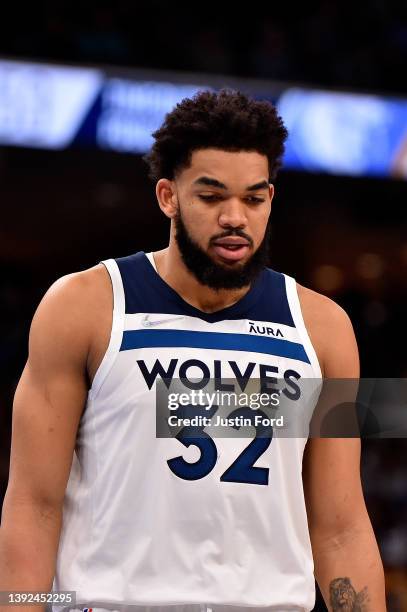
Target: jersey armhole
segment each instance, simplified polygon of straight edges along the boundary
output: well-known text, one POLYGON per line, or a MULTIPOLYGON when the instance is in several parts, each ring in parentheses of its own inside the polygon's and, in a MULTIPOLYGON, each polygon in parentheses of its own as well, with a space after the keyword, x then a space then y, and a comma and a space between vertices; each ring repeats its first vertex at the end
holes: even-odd
POLYGON ((90 389, 88 395, 89 399, 94 399, 99 391, 119 352, 123 334, 125 315, 125 300, 123 284, 119 268, 114 259, 100 261, 106 268, 111 280, 113 296, 113 309, 112 324, 109 343, 104 356, 96 372, 90 389))
POLYGON ((302 340, 306 352, 309 358, 310 362, 315 374, 318 378, 322 378, 322 373, 318 357, 310 338, 304 322, 300 301, 297 289, 297 284, 294 278, 284 274, 286 285, 287 298, 294 324, 298 331, 302 340))

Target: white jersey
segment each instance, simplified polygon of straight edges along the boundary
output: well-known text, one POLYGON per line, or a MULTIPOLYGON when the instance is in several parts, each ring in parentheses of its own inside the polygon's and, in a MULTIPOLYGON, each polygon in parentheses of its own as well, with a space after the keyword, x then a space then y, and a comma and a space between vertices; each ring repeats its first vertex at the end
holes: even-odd
POLYGON ((201 429, 203 442, 156 436, 156 384, 159 379, 201 379, 205 377, 241 380, 285 378, 292 382, 301 378, 321 379, 321 370, 303 321, 294 279, 265 267, 242 300, 213 314, 205 313, 186 302, 157 273, 151 253, 140 252, 128 257, 104 261, 112 282, 114 298, 113 324, 108 349, 96 374, 79 427, 74 458, 66 492, 54 590, 76 590, 76 608, 134 611, 212 612, 245 610, 306 611, 313 609, 315 595, 313 567, 302 481, 302 459, 306 438, 272 438, 256 449, 247 438, 212 438, 201 429))

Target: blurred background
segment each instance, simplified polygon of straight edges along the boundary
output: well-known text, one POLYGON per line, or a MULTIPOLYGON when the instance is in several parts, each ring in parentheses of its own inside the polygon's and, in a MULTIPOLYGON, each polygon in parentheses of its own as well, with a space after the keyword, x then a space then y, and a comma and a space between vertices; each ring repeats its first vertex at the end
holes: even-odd
MULTIPOLYGON (((94 265, 102 259, 164 248, 167 244, 168 224, 160 213, 141 156, 151 144, 151 133, 177 101, 201 88, 235 87, 276 103, 290 131, 284 167, 276 183, 273 217, 272 267, 296 277, 299 282, 331 297, 346 309, 353 322, 360 349, 363 377, 407 377, 405 316, 407 292, 407 3, 378 0, 354 2, 316 1, 298 5, 288 0, 280 5, 239 5, 235 2, 178 3, 114 1, 82 4, 57 1, 7 5, 0 20, 0 506, 7 486, 13 394, 26 359, 29 325, 36 307, 50 284, 62 275, 94 265)), ((363 440, 362 473, 367 504, 385 564, 389 612, 407 611, 407 499, 406 442, 402 440, 363 440)), ((316 610, 325 609, 318 596, 316 610)))

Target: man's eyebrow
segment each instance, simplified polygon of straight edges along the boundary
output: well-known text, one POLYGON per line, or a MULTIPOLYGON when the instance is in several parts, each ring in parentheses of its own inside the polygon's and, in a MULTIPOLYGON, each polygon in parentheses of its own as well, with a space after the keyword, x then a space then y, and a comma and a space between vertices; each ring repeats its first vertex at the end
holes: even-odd
POLYGON ((194 181, 195 186, 196 185, 200 185, 216 187, 222 189, 226 190, 227 189, 226 185, 215 179, 204 176, 203 176, 194 181))
POLYGON ((269 188, 269 184, 268 181, 264 180, 247 188, 247 191, 255 191, 263 189, 267 189, 269 188))
MULTIPOLYGON (((210 186, 226 190, 227 186, 216 179, 215 179, 209 177, 203 176, 194 181, 194 185, 199 185, 210 186)), ((245 191, 256 191, 262 189, 269 189, 269 184, 267 180, 265 180, 248 187, 245 191)))

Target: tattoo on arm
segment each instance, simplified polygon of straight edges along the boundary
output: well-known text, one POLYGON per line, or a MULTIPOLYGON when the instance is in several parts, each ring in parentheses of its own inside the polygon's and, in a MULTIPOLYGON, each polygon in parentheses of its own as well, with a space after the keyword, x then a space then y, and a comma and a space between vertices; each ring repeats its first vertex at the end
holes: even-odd
POLYGON ((367 587, 358 593, 357 593, 348 577, 334 579, 329 586, 330 602, 333 612, 368 612, 369 608, 368 604, 369 602, 367 587))

